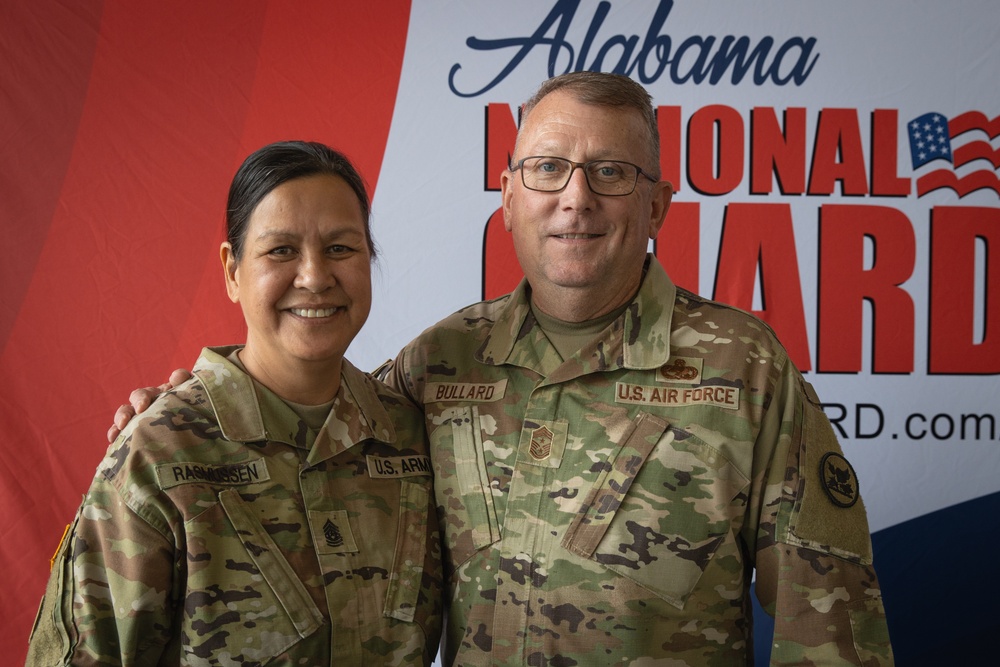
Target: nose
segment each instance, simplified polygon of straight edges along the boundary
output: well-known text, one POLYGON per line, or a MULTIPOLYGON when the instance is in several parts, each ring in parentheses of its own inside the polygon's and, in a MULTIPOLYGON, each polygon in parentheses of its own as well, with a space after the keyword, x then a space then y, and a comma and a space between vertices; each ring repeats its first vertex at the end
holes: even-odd
POLYGON ((571 174, 568 182, 564 189, 560 192, 561 202, 564 208, 575 210, 585 210, 593 207, 595 195, 591 189, 587 180, 585 171, 582 167, 576 166, 571 174))
POLYGON ((294 283, 294 287, 308 290, 313 293, 319 293, 331 287, 335 282, 332 272, 322 253, 310 252, 305 252, 301 257, 294 283))

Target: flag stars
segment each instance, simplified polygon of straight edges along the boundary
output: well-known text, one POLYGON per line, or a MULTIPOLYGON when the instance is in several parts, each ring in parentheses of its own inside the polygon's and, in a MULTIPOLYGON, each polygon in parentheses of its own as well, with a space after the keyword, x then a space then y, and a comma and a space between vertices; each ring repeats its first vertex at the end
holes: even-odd
POLYGON ((913 168, 917 169, 924 164, 933 160, 943 158, 951 161, 951 140, 947 117, 939 113, 929 113, 913 119, 907 125, 913 168))

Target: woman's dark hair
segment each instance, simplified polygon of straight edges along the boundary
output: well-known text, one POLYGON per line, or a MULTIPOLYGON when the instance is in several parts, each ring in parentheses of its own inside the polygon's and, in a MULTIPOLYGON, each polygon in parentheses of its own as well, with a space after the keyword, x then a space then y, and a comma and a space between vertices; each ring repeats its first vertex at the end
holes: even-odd
POLYGON ((319 142, 284 141, 266 145, 248 156, 236 172, 230 187, 226 214, 227 238, 237 262, 242 256, 244 243, 250 218, 260 201, 279 185, 294 179, 320 174, 326 174, 338 177, 347 183, 354 192, 360 205, 365 228, 365 236, 372 260, 376 258, 376 248, 370 231, 370 203, 364 181, 349 160, 342 154, 319 142))

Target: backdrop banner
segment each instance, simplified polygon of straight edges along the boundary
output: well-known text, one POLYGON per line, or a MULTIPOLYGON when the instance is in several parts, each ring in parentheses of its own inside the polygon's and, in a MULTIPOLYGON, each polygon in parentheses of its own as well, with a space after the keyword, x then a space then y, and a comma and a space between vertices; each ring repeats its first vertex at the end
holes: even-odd
MULTIPOLYGON (((506 2, 205 2, 13 0, 0 7, 0 219, 6 251, 0 266, 0 545, 3 630, 0 651, 20 664, 56 546, 102 458, 113 413, 134 387, 162 383, 174 367, 191 367, 201 347, 243 341, 241 310, 226 298, 219 255, 227 186, 243 157, 263 144, 282 139, 319 140, 343 151, 358 165, 373 193, 373 230, 379 249, 371 317, 347 354, 357 366, 371 371, 435 321, 471 302, 504 294, 522 277, 500 211, 499 179, 513 148, 520 104, 549 76, 575 70, 614 71, 635 78, 653 94, 661 137, 661 169, 676 191, 666 223, 650 249, 679 285, 760 315, 773 327, 818 393, 862 484, 898 664, 971 664, 1000 628, 1000 614, 984 603, 1000 598, 1000 586, 986 558, 1000 548, 1000 72, 1000 5, 989 0, 806 3, 793 0, 513 0, 506 2)), ((758 622, 758 659, 768 654, 767 622, 758 622)))

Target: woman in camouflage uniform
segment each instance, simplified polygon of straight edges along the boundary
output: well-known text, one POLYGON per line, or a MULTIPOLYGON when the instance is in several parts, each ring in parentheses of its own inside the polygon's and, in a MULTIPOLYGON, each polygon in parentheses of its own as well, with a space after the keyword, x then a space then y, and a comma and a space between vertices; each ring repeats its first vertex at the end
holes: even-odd
POLYGON ((29 665, 295 665, 430 664, 436 650, 441 620, 439 537, 431 499, 431 475, 421 414, 406 400, 352 366, 343 355, 368 316, 371 298, 370 265, 376 254, 369 227, 370 204, 362 180, 346 158, 319 143, 283 142, 258 149, 240 167, 231 185, 227 213, 227 241, 220 246, 228 295, 242 307, 248 330, 245 345, 203 349, 190 380, 162 395, 113 442, 58 552, 32 637, 29 665))

